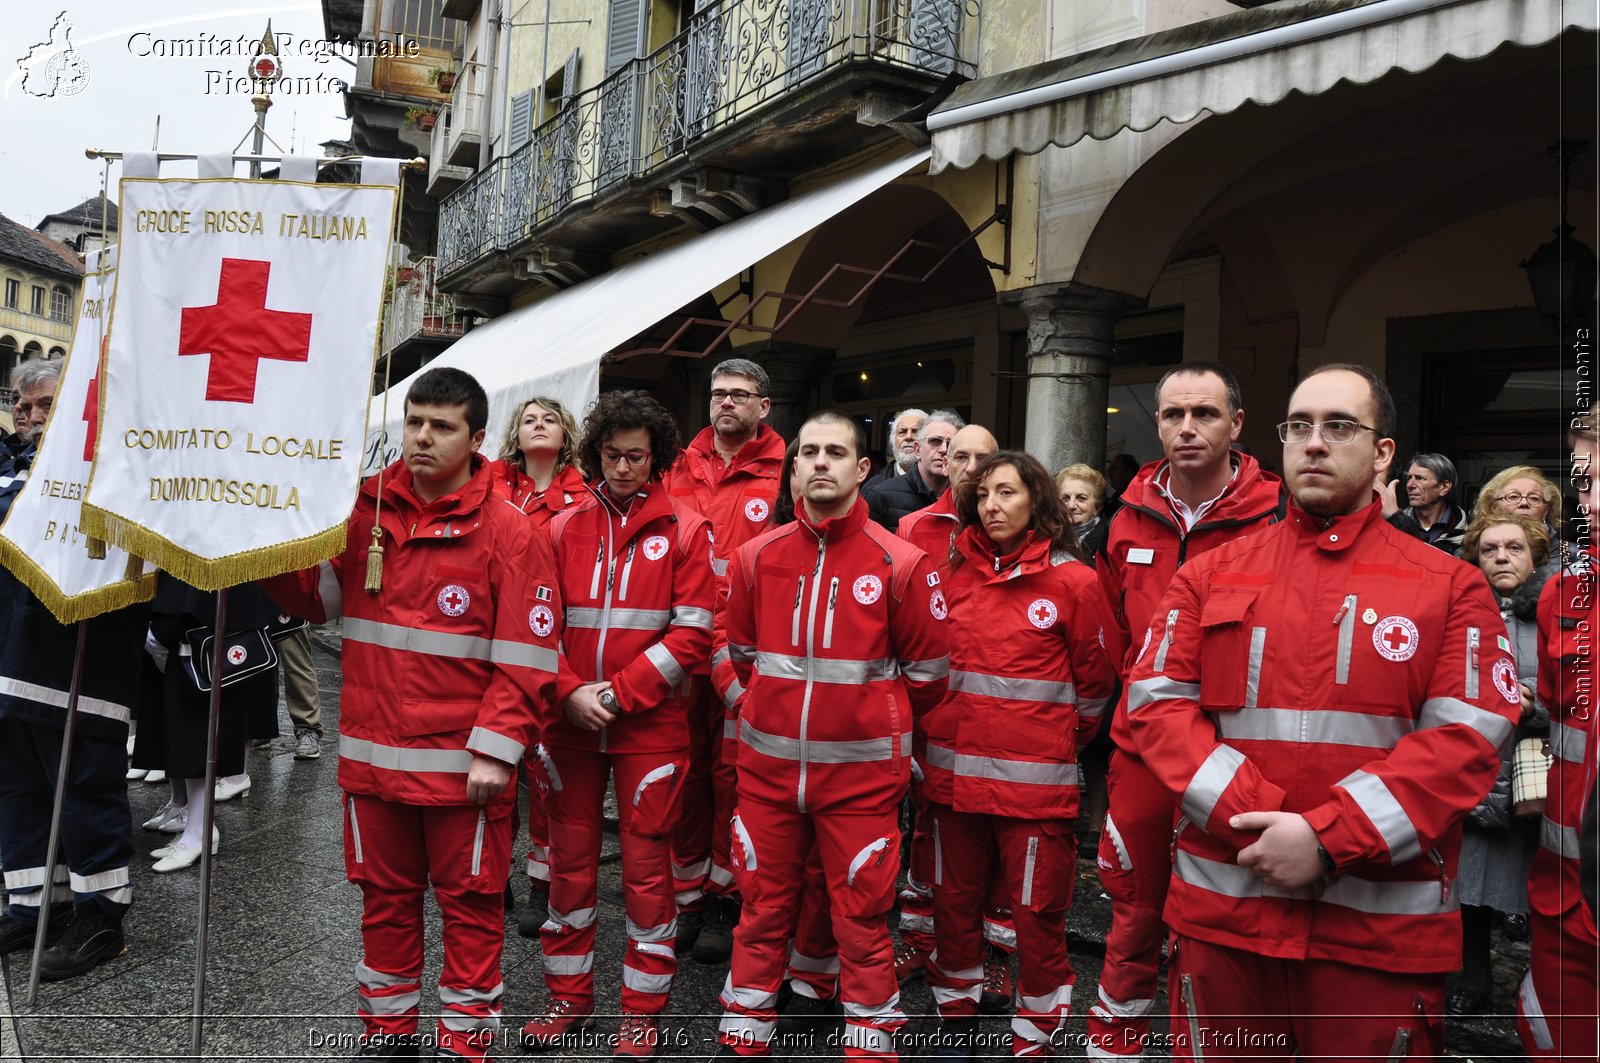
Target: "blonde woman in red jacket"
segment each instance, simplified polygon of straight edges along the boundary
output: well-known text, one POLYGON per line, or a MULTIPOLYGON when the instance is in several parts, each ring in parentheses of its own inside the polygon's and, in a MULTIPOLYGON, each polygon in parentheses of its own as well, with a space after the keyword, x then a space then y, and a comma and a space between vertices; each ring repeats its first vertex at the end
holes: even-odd
POLYGON ((1076 848, 1072 825, 1079 808, 1078 747, 1094 736, 1115 676, 1103 642, 1107 615, 1093 570, 1085 562, 1052 479, 1040 462, 1025 453, 1004 450, 984 458, 954 496, 961 528, 943 575, 953 628, 949 695, 923 722, 924 791, 933 815, 935 930, 938 944, 926 974, 944 1025, 940 1056, 971 1059, 984 977, 983 913, 989 876, 986 857, 996 847, 1016 922, 1020 967, 1012 1046, 1014 1055, 1049 1055, 1068 1015, 1074 978, 1065 942, 1065 921, 1075 876, 1076 848))

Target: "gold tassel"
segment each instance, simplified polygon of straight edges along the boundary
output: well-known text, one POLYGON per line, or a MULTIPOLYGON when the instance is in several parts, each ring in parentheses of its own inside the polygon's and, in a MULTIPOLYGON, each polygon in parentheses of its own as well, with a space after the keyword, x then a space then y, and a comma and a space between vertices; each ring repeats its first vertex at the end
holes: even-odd
POLYGON ((91 536, 86 538, 86 547, 87 555, 90 560, 105 560, 107 556, 107 546, 103 539, 91 536))
POLYGON ((126 563, 124 579, 130 581, 136 581, 143 575, 143 563, 142 559, 129 553, 126 557, 126 563))
POLYGON ((375 594, 380 592, 382 587, 382 566, 384 549, 381 542, 382 533, 380 528, 375 525, 372 534, 372 542, 367 555, 367 567, 365 587, 366 592, 375 594))

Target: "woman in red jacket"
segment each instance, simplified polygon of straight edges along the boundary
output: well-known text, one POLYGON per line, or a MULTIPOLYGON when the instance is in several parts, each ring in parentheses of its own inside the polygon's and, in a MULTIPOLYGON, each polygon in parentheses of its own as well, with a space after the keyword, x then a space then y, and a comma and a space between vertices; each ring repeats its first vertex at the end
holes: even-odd
POLYGON ((1025 452, 1003 451, 987 456, 955 494, 961 528, 943 575, 953 636, 949 695, 923 722, 924 790, 933 813, 936 950, 926 976, 944 1024, 940 1056, 972 1059, 986 952, 982 928, 990 851, 997 847, 1017 926, 1019 970, 1017 1012, 1012 1027, 1013 1055, 1050 1055, 1068 1015, 1074 977, 1065 942, 1065 922, 1077 863, 1073 824, 1079 805, 1078 747, 1092 738, 1112 689, 1114 671, 1104 647, 1105 610, 1094 573, 1085 562, 1053 480, 1040 463, 1025 452))
POLYGON ((508 423, 495 467, 493 483, 496 495, 505 498, 543 528, 557 513, 586 497, 583 473, 578 458, 578 431, 574 415, 557 400, 544 396, 534 396, 521 404, 508 423))

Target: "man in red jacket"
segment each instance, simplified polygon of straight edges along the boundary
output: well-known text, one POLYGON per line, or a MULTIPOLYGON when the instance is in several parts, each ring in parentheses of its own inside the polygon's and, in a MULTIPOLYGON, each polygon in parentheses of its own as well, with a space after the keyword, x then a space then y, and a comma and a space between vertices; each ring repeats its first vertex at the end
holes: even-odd
MULTIPOLYGON (((673 496, 693 507, 710 521, 718 589, 725 586, 728 561, 738 548, 767 529, 778 492, 786 443, 765 421, 771 409, 770 384, 766 370, 748 359, 736 358, 720 362, 711 373, 710 424, 684 448, 666 481, 673 496)), ((673 876, 679 913, 677 952, 690 950, 697 962, 722 963, 729 958, 738 909, 729 859, 729 828, 734 800, 734 764, 724 756, 724 729, 733 719, 711 686, 708 667, 702 665, 695 673, 690 700, 690 765, 679 823, 672 837, 673 876)))
MULTIPOLYGON (((1262 470, 1253 458, 1231 449, 1244 423, 1239 384, 1230 370, 1215 362, 1189 361, 1167 372, 1156 387, 1157 427, 1166 458, 1145 466, 1122 493, 1122 504, 1111 519, 1106 546, 1096 571, 1114 617, 1107 644, 1124 680, 1140 646, 1129 635, 1142 637, 1160 598, 1179 567, 1199 555, 1281 519, 1285 503, 1280 480, 1262 470)), ((1097 999, 1087 1016, 1090 1058, 1141 1058, 1155 998, 1163 932, 1162 915, 1170 872, 1169 842, 1174 815, 1173 801, 1129 744, 1125 699, 1115 709, 1110 733, 1116 745, 1107 778, 1109 808, 1102 830, 1098 861, 1102 883, 1114 905, 1097 999)))
POLYGON ((785 969, 806 858, 814 846, 824 869, 840 957, 840 990, 846 1014, 844 1046, 848 1058, 896 1059, 893 1033, 904 1025, 885 915, 891 906, 899 864, 898 804, 908 781, 913 717, 937 706, 948 683, 947 600, 927 555, 874 524, 857 492, 870 467, 859 425, 839 412, 814 413, 799 431, 797 467, 804 480, 797 520, 744 545, 735 556, 718 636, 747 695, 740 701, 738 803, 733 823, 734 872, 745 902, 723 998, 722 1052, 766 1056, 774 1033, 776 996, 785 969))
POLYGON ((1588 520, 1587 551, 1545 586, 1537 612, 1541 647, 1538 678, 1540 700, 1550 707, 1552 719, 1548 743, 1553 759, 1549 774, 1548 797, 1529 885, 1532 961, 1518 996, 1518 1033, 1529 1056, 1556 1059, 1596 1059, 1596 1017, 1600 1010, 1596 973, 1600 963, 1600 943, 1593 911, 1584 903, 1580 856, 1580 821, 1585 801, 1595 784, 1597 710, 1595 637, 1600 630, 1600 591, 1593 526, 1600 500, 1600 439, 1592 412, 1571 420, 1572 480, 1579 490, 1581 518, 1588 520))
POLYGON ((1382 382, 1366 367, 1333 364, 1313 370, 1294 392, 1280 433, 1292 505, 1284 521, 1217 549, 1180 569, 1144 634, 1126 697, 1133 745, 1182 811, 1172 835, 1173 870, 1165 917, 1175 934, 1168 983, 1176 1054, 1181 1058, 1433 1058, 1443 1051, 1444 977, 1460 966, 1460 914, 1454 883, 1462 819, 1491 787, 1520 713, 1516 668, 1497 608, 1480 573, 1386 523, 1373 484, 1393 458, 1394 404, 1382 382))
POLYGON ((346 551, 319 568, 263 581, 282 608, 319 624, 343 613, 343 670, 338 777, 345 799, 345 854, 348 877, 361 888, 363 955, 356 968, 365 1059, 415 1058, 424 937, 423 896, 431 883, 444 923, 437 1057, 486 1060, 500 1025, 505 869, 510 857, 514 769, 536 736, 538 712, 551 701, 561 629, 540 617, 562 615, 549 543, 521 514, 494 497, 489 463, 476 453, 484 438, 489 403, 478 381, 460 370, 440 367, 417 378, 407 393, 402 459, 364 484, 348 527, 346 551), (382 588, 365 588, 374 525, 381 529, 382 588))

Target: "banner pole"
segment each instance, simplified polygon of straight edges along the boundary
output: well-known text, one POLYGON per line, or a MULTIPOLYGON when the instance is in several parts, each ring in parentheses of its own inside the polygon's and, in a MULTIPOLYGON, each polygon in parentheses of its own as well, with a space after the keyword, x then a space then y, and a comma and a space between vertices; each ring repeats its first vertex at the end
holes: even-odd
POLYGON ((29 1007, 34 1005, 40 980, 40 970, 55 889, 54 876, 56 868, 65 790, 69 774, 76 710, 79 699, 82 674, 84 666, 88 621, 77 622, 77 638, 53 802, 52 816, 47 844, 40 908, 33 948, 26 1001, 29 1007))
POLYGON ((205 1014, 206 970, 213 849, 213 838, 222 686, 221 681, 225 640, 228 588, 217 592, 211 667, 211 685, 207 732, 207 757, 203 796, 199 910, 196 937, 196 952, 191 1039, 191 1058, 202 1059, 203 1030, 205 1014))

